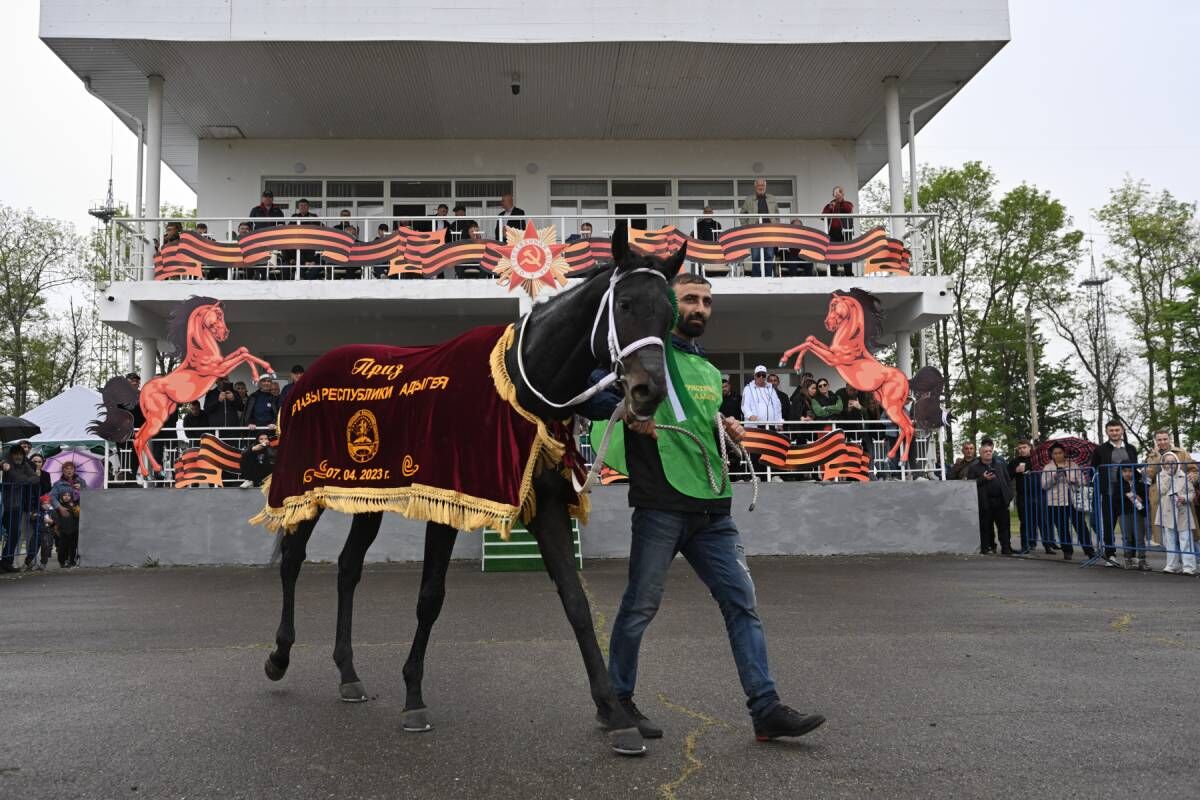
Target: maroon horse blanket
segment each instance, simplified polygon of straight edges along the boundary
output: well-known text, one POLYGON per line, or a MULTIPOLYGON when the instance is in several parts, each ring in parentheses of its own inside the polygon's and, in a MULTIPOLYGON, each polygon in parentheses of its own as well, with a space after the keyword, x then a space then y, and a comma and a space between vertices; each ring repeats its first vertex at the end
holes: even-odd
MULTIPOLYGON (((379 345, 352 345, 335 349, 317 360, 289 392, 280 414, 280 442, 274 472, 265 489, 267 505, 250 523, 289 531, 324 507, 348 513, 392 511, 413 519, 443 523, 462 530, 490 527, 507 535, 516 519, 528 520, 537 510, 531 481, 539 468, 573 469, 579 461, 567 426, 548 426, 516 404, 514 387, 504 366, 504 353, 514 337, 512 325, 477 328, 439 346, 403 348, 379 345)), ((571 513, 586 522, 586 499, 577 497, 571 513)))

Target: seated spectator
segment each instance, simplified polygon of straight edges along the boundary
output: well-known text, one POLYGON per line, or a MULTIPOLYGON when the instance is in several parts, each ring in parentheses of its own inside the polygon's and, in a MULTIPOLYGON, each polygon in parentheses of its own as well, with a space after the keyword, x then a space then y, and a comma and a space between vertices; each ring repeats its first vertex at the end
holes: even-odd
MULTIPOLYGON (((261 193, 261 202, 250 210, 249 215, 252 219, 261 220, 280 218, 284 216, 282 209, 273 203, 273 191, 267 190, 261 193)), ((271 227, 279 223, 263 221, 253 223, 253 228, 257 230, 271 227)))
POLYGON ((964 441, 961 447, 961 457, 956 460, 949 471, 949 480, 962 480, 966 479, 967 470, 976 459, 976 447, 973 441, 964 441))
POLYGON ((263 428, 275 430, 279 407, 278 396, 272 389, 273 380, 265 376, 260 379, 257 390, 247 398, 246 409, 243 418, 243 424, 250 429, 263 428))
POLYGON ((351 210, 347 208, 343 208, 339 212, 340 221, 335 225, 333 227, 338 230, 346 230, 353 224, 348 220, 351 216, 351 210))
POLYGON ((816 393, 812 399, 812 408, 813 416, 819 420, 831 420, 838 419, 844 410, 842 400, 837 394, 830 392, 829 380, 822 378, 816 382, 816 393))
POLYGON ((192 401, 186 404, 183 416, 183 426, 185 430, 192 431, 196 431, 193 435, 199 436, 198 430, 207 426, 207 419, 199 401, 192 401))
MULTIPOLYGON (((484 279, 491 276, 477 264, 466 263, 455 266, 456 278, 475 279, 484 279)), ((473 221, 468 221, 466 229, 466 239, 473 241, 478 241, 482 240, 482 234, 478 224, 473 221)))
POLYGON ((769 373, 767 377, 767 381, 775 390, 778 396, 781 408, 781 419, 785 420, 790 419, 791 408, 791 404, 789 396, 780 390, 780 377, 775 373, 769 373))
POLYGON ((468 227, 477 223, 465 218, 466 206, 460 203, 454 206, 453 211, 453 217, 449 223, 446 240, 448 242, 455 242, 464 240, 468 238, 468 227))
POLYGON ((246 222, 240 222, 237 228, 236 239, 240 240, 245 236, 251 233, 253 229, 250 223, 246 222))
POLYGON ((710 242, 717 242, 722 229, 721 223, 712 216, 714 212, 712 206, 705 206, 703 209, 703 217, 697 219, 694 234, 695 238, 701 241, 710 242))
POLYGON ((259 433, 255 442, 243 452, 240 465, 241 473, 245 480, 240 484, 240 488, 247 489, 252 487, 261 486, 263 481, 272 473, 276 457, 276 448, 271 445, 271 436, 266 433, 259 433))
POLYGON ((592 237, 593 229, 591 223, 587 222, 583 222, 579 227, 579 232, 570 235, 565 241, 567 244, 577 241, 589 239, 592 237))
MULTIPOLYGON (((793 248, 785 248, 780 250, 781 258, 780 271, 782 276, 796 276, 811 277, 815 275, 814 266, 812 262, 804 259, 801 250, 793 248)), ((798 218, 792 218, 791 225, 802 225, 803 221, 798 218)))
POLYGON ((435 232, 446 228, 448 232, 451 223, 448 217, 449 208, 447 204, 443 203, 439 203, 436 208, 433 216, 436 218, 432 222, 430 229, 435 232))
MULTIPOLYGON (((297 253, 293 253, 289 263, 296 263, 305 267, 299 270, 299 277, 306 279, 323 277, 323 271, 318 267, 312 267, 318 263, 318 251, 312 250, 301 250, 297 253)), ((301 198, 296 202, 296 211, 291 218, 303 220, 296 224, 318 226, 322 224, 316 217, 320 216, 311 211, 308 199, 301 198)))
POLYGON ((212 241, 212 237, 209 236, 207 223, 201 222, 197 222, 194 228, 194 233, 198 236, 207 240, 212 241))
POLYGON ((995 553, 997 537, 1003 555, 1013 555, 1011 544, 1011 521, 1009 509, 1014 494, 1008 478, 1007 467, 994 455, 994 445, 991 439, 985 438, 981 444, 979 458, 967 468, 966 479, 975 481, 977 486, 981 554, 995 553))
MULTIPOLYGON (((267 276, 267 266, 251 266, 243 268, 241 271, 245 278, 253 280, 264 280, 267 276)), ((251 224, 247 222, 241 222, 238 226, 236 236, 238 242, 253 232, 253 228, 251 224)))

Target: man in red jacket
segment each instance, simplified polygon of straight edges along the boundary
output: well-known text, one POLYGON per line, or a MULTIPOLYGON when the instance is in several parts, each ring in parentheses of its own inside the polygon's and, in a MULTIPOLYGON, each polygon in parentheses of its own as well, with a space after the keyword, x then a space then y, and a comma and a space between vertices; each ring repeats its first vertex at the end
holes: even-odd
MULTIPOLYGON (((834 186, 833 191, 833 199, 823 207, 822 212, 826 219, 828 233, 831 243, 839 243, 853 239, 854 219, 827 215, 846 214, 854 213, 854 207, 852 203, 844 198, 844 189, 840 186, 834 186)), ((839 275, 839 267, 843 269, 845 276, 853 276, 853 266, 850 262, 841 264, 830 264, 830 276, 839 275)))

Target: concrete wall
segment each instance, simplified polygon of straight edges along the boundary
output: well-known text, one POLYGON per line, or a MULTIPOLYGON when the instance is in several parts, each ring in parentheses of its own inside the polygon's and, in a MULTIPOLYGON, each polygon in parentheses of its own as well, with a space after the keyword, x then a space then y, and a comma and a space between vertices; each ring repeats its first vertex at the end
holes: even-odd
MULTIPOLYGON (((887 553, 973 552, 977 547, 976 494, 970 483, 917 481, 859 484, 762 484, 757 510, 747 513, 751 487, 739 483, 734 502, 734 512, 749 555, 821 555, 887 553)), ((140 565, 153 558, 163 565, 228 564, 262 564, 268 562, 275 542, 272 535, 245 522, 262 507, 262 496, 256 491, 219 490, 121 489, 88 492, 80 548, 87 566, 140 565)), ((592 496, 593 518, 581 535, 586 558, 622 558, 628 556, 630 512, 623 487, 598 487, 592 496)), ((424 525, 386 514, 382 532, 367 557, 373 561, 413 561, 422 557, 424 525)), ((335 561, 349 527, 348 517, 330 512, 323 519, 307 548, 310 561, 335 561)), ((478 559, 482 550, 478 534, 463 533, 456 544, 455 558, 478 559)))

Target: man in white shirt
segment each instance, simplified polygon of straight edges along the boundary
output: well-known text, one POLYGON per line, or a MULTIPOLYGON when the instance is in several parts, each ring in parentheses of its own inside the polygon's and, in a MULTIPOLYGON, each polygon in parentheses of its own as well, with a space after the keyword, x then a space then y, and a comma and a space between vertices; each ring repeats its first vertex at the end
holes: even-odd
POLYGON ((767 382, 767 368, 763 365, 757 365, 755 369, 753 380, 744 387, 741 406, 746 427, 769 428, 765 423, 782 423, 782 409, 778 394, 774 387, 767 382))

